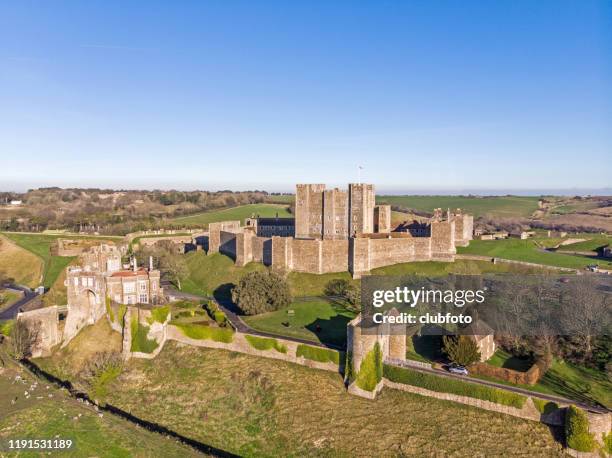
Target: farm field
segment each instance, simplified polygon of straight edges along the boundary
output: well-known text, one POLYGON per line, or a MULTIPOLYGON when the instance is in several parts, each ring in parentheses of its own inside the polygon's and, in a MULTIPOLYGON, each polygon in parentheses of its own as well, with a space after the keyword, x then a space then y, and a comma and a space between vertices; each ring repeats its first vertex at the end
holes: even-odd
POLYGON ((608 236, 598 235, 589 234, 591 235, 580 236, 576 236, 576 238, 584 238, 587 240, 570 244, 560 246, 558 249, 560 250, 577 251, 596 251, 608 245, 612 244, 612 237, 608 236))
POLYGON ((546 425, 395 390, 384 390, 375 402, 349 395, 339 374, 316 370, 280 361, 224 351, 183 346, 170 342, 155 360, 131 360, 109 391, 108 402, 141 418, 169 426, 179 433, 191 438, 243 456, 357 456, 365 451, 374 456, 398 455, 405 456, 497 456, 507 454, 509 450, 519 450, 529 456, 562 456, 563 450, 546 425))
POLYGON ((248 325, 257 330, 291 337, 295 337, 336 346, 346 346, 346 327, 348 322, 356 316, 354 312, 347 309, 341 304, 322 299, 305 301, 298 299, 287 307, 277 311, 251 316, 243 316, 242 318, 248 325), (291 309, 293 314, 288 313, 291 309))
POLYGON ((376 197, 376 204, 388 204, 401 206, 413 209, 419 211, 431 212, 436 208, 441 208, 445 210, 449 208, 452 210, 459 208, 477 217, 481 216, 500 217, 529 217, 538 207, 538 197, 496 196, 491 197, 461 196, 418 196, 406 195, 402 196, 386 195, 380 195, 376 197))
MULTIPOLYGON (((567 268, 582 269, 591 264, 597 264, 603 268, 612 268, 612 261, 594 257, 556 253, 553 251, 546 251, 536 246, 537 238, 523 240, 517 239, 509 239, 489 241, 477 240, 471 241, 469 247, 457 247, 458 254, 471 254, 488 256, 534 263, 567 268)), ((549 243, 550 239, 543 239, 543 242, 549 243)))
POLYGON ((4 272, 7 276, 13 278, 15 282, 32 288, 40 284, 43 268, 43 262, 39 257, 16 244, 7 237, 0 235, 0 271, 4 272))
POLYGON ((207 227, 209 223, 216 222, 234 220, 239 220, 243 223, 246 218, 250 217, 254 214, 263 217, 274 217, 278 213, 278 217, 293 217, 287 210, 287 205, 279 204, 250 204, 226 209, 202 213, 167 220, 175 226, 194 227, 207 227))

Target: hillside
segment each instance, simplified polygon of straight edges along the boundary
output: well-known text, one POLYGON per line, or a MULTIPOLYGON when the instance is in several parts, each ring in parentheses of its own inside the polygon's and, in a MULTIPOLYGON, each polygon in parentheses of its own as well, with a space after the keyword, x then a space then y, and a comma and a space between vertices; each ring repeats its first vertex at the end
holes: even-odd
POLYGON ((19 246, 5 236, 0 235, 0 271, 4 272, 7 276, 14 279, 16 283, 31 287, 35 287, 39 285, 42 277, 44 263, 39 257, 27 250, 19 246))
POLYGON ((365 450, 374 457, 391 453, 406 456, 440 455, 473 456, 477 455, 498 456, 519 448, 526 455, 562 456, 562 449, 545 425, 394 390, 385 390, 375 402, 348 395, 340 375, 283 362, 219 350, 201 349, 169 343, 157 358, 151 361, 131 360, 109 391, 108 402, 141 418, 169 426, 181 434, 243 456, 357 456, 365 450))
POLYGON ((240 220, 243 224, 245 219, 254 215, 258 215, 262 217, 273 217, 278 215, 280 217, 293 217, 287 209, 287 205, 279 204, 250 204, 226 209, 213 211, 175 218, 168 220, 173 226, 196 227, 207 227, 209 223, 216 222, 234 220, 240 220))

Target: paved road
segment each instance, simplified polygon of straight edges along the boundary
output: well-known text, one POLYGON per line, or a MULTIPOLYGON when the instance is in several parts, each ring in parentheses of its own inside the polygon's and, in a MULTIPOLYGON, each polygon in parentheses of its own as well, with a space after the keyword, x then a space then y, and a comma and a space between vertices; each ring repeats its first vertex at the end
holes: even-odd
POLYGON ((10 284, 5 287, 12 289, 22 291, 24 294, 23 298, 19 300, 12 305, 8 308, 0 313, 0 320, 4 320, 11 319, 15 318, 18 312, 23 309, 33 301, 37 299, 38 295, 29 288, 21 285, 10 284))
POLYGON ((436 369, 410 365, 404 361, 396 360, 387 360, 386 363, 397 366, 405 367, 418 372, 428 373, 443 377, 454 379, 459 379, 465 382, 501 389, 523 395, 534 397, 548 401, 567 404, 573 404, 591 412, 602 413, 610 412, 610 409, 600 406, 595 406, 561 397, 532 391, 486 380, 450 373, 443 369, 436 369))
MULTIPOLYGON (((238 314, 239 312, 236 306, 228 299, 222 299, 209 296, 196 295, 175 290, 169 283, 164 283, 163 288, 166 293, 175 297, 188 300, 196 300, 200 301, 215 300, 226 315, 232 326, 236 331, 247 334, 255 335, 263 337, 278 338, 324 348, 332 348, 337 350, 344 351, 346 347, 329 344, 325 344, 295 337, 290 337, 283 335, 265 332, 254 329, 247 325, 238 314)), ((309 297, 302 297, 299 299, 313 300, 321 298, 309 297)))

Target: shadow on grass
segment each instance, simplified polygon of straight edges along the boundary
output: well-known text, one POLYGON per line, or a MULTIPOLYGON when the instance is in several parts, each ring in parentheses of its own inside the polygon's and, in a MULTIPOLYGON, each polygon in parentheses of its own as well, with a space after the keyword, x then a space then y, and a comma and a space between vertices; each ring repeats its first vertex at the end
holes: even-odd
POLYGON ((347 325, 351 318, 341 315, 336 315, 328 319, 324 319, 318 318, 311 323, 305 326, 305 328, 312 332, 322 344, 342 348, 346 347, 346 333, 347 325))

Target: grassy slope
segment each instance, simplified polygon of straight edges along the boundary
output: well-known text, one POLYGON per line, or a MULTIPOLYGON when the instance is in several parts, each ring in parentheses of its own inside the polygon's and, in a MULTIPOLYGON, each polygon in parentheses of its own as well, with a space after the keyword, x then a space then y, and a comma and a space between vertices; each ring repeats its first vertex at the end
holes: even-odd
POLYGON ((590 236, 588 240, 571 244, 559 246, 559 250, 580 251, 595 251, 612 243, 612 237, 606 236, 590 236))
POLYGON ((4 301, 0 305, 0 311, 1 311, 9 307, 14 303, 23 297, 23 294, 10 290, 0 289, 0 295, 4 301))
MULTIPOLYGON (((92 409, 85 407, 55 388, 46 389, 46 385, 41 383, 32 391, 30 387, 33 377, 11 365, 0 376, 0 440, 5 444, 7 439, 26 438, 66 438, 75 441, 73 448, 67 451, 57 452, 58 456, 70 457, 75 456, 123 457, 136 456, 144 457, 155 456, 181 457, 188 456, 200 456, 190 448, 155 433, 149 432, 116 417, 106 414, 101 417, 92 409), (14 378, 17 373, 26 378, 26 383, 15 383, 14 378), (24 397, 24 390, 28 390, 32 393, 28 400, 24 397)), ((29 457, 42 456, 38 453, 21 453, 17 456, 29 457)))
MULTIPOLYGON (((510 239, 491 241, 473 240, 468 247, 460 247, 456 250, 461 254, 475 254, 529 262, 554 266, 581 269, 590 264, 597 263, 602 267, 607 268, 612 268, 612 262, 585 256, 572 255, 552 252, 546 252, 539 249, 535 243, 538 239, 529 239, 523 240, 511 238, 510 239)), ((543 239, 547 241, 550 242, 550 239, 543 239)))
POLYGON ((509 196, 487 197, 440 196, 391 196, 381 195, 376 198, 376 203, 387 203, 393 205, 399 205, 421 211, 431 212, 434 208, 451 209, 460 208, 476 217, 481 216, 514 217, 529 217, 538 207, 538 197, 521 197, 509 196))
POLYGON ((524 455, 560 455, 562 451, 545 425, 446 402, 388 389, 374 402, 349 395, 338 374, 315 370, 288 363, 217 350, 200 349, 169 344, 156 359, 149 361, 130 361, 129 368, 111 391, 109 402, 140 417, 168 425, 182 434, 241 455, 294 456, 354 456, 366 453, 372 456, 392 455, 416 456, 481 455, 500 456, 517 447, 524 455))
POLYGON ((287 210, 287 206, 279 204, 250 204, 222 210, 207 212, 189 216, 175 218, 168 221, 174 224, 188 226, 206 227, 210 222, 216 222, 234 220, 238 220, 242 221, 254 214, 264 217, 274 217, 278 213, 278 217, 293 217, 287 210))
POLYGON ((39 286, 43 268, 43 261, 37 256, 14 243, 9 239, 0 235, 2 242, 0 249, 0 269, 10 277, 14 278, 17 283, 32 287, 39 286))
POLYGON ((314 301, 296 301, 286 308, 273 312, 252 316, 243 317, 244 321, 255 329, 276 334, 301 338, 317 342, 327 343, 335 345, 344 345, 346 341, 346 325, 356 315, 352 312, 347 310, 341 305, 324 300, 314 301), (293 310, 295 315, 289 315, 287 310, 293 310), (282 325, 283 321, 289 323, 289 327, 282 325), (320 332, 316 331, 316 325, 320 326, 320 332))

